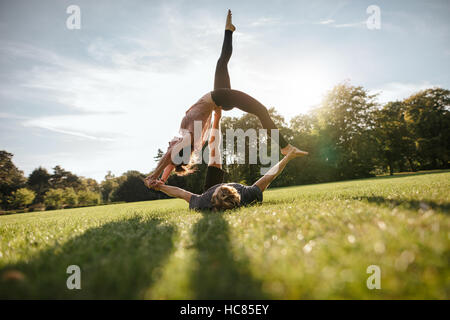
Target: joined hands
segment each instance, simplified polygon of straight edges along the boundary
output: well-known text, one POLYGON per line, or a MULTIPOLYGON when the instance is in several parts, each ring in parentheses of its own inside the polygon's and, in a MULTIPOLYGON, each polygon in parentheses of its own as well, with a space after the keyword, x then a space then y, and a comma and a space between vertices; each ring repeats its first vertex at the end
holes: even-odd
POLYGON ((148 188, 153 189, 159 191, 162 185, 166 184, 165 183, 164 181, 151 177, 153 176, 149 176, 144 179, 144 183, 148 188))

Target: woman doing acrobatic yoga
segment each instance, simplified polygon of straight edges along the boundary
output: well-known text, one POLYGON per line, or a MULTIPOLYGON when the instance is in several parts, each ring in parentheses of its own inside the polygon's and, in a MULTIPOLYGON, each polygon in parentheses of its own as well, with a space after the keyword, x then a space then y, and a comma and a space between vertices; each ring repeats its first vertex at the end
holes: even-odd
MULTIPOLYGON (((267 129, 269 136, 272 129, 277 129, 268 112, 266 107, 254 98, 243 92, 231 89, 229 73, 228 72, 228 63, 232 54, 232 37, 235 27, 232 23, 232 17, 230 9, 227 16, 224 39, 221 54, 218 60, 215 72, 214 87, 214 91, 207 93, 197 102, 187 110, 180 126, 180 131, 181 137, 174 138, 169 144, 169 147, 166 153, 160 160, 156 168, 145 180, 147 186, 154 185, 162 173, 161 181, 166 182, 171 172, 174 170, 180 175, 184 175, 191 172, 190 168, 191 166, 190 161, 183 161, 180 165, 174 163, 172 154, 177 155, 185 159, 184 151, 190 150, 189 160, 190 160, 193 152, 201 149, 208 138, 207 134, 211 126, 212 112, 223 110, 228 111, 235 107, 247 113, 251 113, 258 117, 264 129, 267 129), (194 139, 194 122, 201 121, 202 126, 201 131, 201 137, 198 139, 194 139)), ((279 146, 283 155, 293 152, 298 155, 307 155, 308 153, 300 150, 289 144, 280 134, 279 139, 279 146)))

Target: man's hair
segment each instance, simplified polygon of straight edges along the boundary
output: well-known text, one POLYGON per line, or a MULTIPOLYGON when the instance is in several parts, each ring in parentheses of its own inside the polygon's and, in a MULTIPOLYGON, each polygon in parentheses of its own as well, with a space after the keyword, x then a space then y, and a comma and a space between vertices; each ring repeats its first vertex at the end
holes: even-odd
POLYGON ((211 199, 212 205, 215 210, 223 210, 232 209, 238 207, 240 204, 241 197, 237 190, 233 187, 229 185, 222 185, 215 190, 213 194, 211 199))

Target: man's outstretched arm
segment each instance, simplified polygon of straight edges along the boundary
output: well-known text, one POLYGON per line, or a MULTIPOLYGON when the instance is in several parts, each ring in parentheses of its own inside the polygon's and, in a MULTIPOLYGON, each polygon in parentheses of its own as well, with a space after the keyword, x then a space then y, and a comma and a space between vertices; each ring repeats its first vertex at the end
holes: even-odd
POLYGON ((180 188, 172 186, 166 185, 161 181, 160 180, 154 188, 155 189, 163 192, 169 196, 178 198, 183 199, 189 203, 192 195, 192 193, 180 188))

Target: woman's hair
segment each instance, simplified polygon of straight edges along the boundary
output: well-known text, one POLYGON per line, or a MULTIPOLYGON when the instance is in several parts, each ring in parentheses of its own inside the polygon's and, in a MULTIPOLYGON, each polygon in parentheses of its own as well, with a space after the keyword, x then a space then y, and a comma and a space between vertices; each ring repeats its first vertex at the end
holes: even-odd
MULTIPOLYGON (((180 164, 175 166, 175 171, 176 175, 181 176, 185 176, 190 174, 196 171, 195 164, 197 158, 194 154, 192 151, 189 159, 189 163, 185 164, 186 163, 182 163, 180 164)), ((183 157, 183 150, 184 152, 183 148, 180 152, 180 156, 183 157)))
POLYGON ((194 164, 190 163, 188 164, 181 164, 176 166, 175 169, 175 174, 178 176, 185 176, 190 174, 196 171, 194 164))
POLYGON ((215 210, 223 210, 232 209, 238 207, 241 199, 240 195, 235 188, 229 185, 222 185, 215 190, 213 194, 211 199, 212 205, 215 210))
MULTIPOLYGON (((196 171, 195 168, 196 157, 194 154, 194 149, 192 145, 190 147, 191 153, 190 151, 189 162, 187 163, 183 163, 176 165, 175 166, 175 171, 176 175, 181 176, 185 176, 190 174, 196 171)), ((176 137, 170 142, 169 143, 169 149, 173 147, 175 145, 180 142, 181 138, 176 137)), ((179 152, 178 156, 182 159, 184 160, 184 152, 189 150, 190 149, 182 148, 179 152)))

